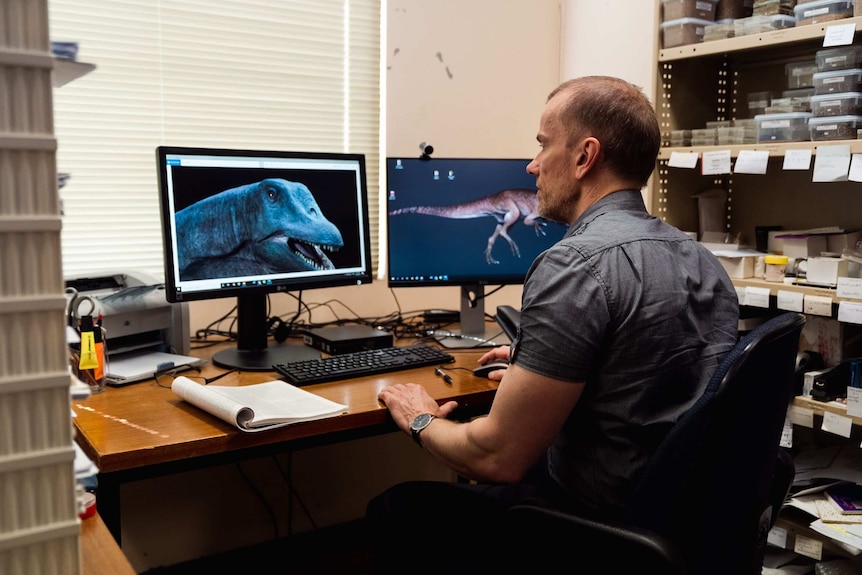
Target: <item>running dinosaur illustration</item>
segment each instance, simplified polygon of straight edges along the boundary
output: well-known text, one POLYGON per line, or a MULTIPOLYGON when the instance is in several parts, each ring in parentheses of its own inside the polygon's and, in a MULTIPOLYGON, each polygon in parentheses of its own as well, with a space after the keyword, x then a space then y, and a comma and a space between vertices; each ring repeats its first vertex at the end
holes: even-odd
POLYGON ((175 214, 180 276, 184 280, 190 280, 273 273, 277 272, 335 268, 333 264, 323 251, 333 252, 343 247, 342 235, 336 226, 326 218, 308 188, 304 184, 271 177, 255 183, 226 190, 191 205, 175 214))
POLYGON ((492 249, 498 237, 502 237, 509 245, 514 256, 520 257, 518 246, 508 234, 509 229, 521 219, 525 225, 533 227, 537 236, 546 235, 544 228, 548 224, 537 214, 538 202, 536 191, 527 189, 506 189, 494 194, 478 198, 461 204, 446 206, 416 206, 400 208, 390 211, 389 215, 409 214, 414 213, 456 219, 466 219, 492 216, 498 223, 488 239, 484 254, 487 264, 495 264, 500 263, 492 257, 492 249))

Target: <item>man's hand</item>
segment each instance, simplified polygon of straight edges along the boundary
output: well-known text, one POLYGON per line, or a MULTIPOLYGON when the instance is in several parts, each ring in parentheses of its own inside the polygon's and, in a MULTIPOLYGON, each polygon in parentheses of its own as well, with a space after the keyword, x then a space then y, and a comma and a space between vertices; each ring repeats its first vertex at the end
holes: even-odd
MULTIPOLYGON (((510 353, 510 346, 505 345, 494 348, 485 353, 478 360, 478 364, 483 365, 492 362, 509 361, 510 353)), ((507 370, 501 369, 499 370, 492 371, 486 376, 490 379, 496 381, 501 381, 507 370)))
POLYGON ((458 405, 456 401, 450 401, 438 406, 437 402, 430 396, 423 386, 413 383, 389 385, 378 393, 378 399, 388 408, 393 419, 397 426, 403 431, 410 435, 410 425, 415 417, 423 413, 428 413, 444 419, 455 410, 458 405))

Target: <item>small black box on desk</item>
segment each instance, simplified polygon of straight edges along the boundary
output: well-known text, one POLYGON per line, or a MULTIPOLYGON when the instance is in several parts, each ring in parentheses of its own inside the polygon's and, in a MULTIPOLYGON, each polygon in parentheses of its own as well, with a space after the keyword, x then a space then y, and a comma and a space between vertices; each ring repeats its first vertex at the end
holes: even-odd
POLYGON ((393 346, 393 336, 388 333, 369 326, 359 325, 329 327, 309 329, 304 336, 304 342, 311 347, 332 355, 384 348, 393 346))

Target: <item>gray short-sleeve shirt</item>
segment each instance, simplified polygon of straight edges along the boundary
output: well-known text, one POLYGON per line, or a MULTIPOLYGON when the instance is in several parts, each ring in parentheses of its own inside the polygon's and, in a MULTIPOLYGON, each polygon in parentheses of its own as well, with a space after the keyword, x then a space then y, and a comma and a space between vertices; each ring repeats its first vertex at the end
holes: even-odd
POLYGON ((724 353, 732 347, 737 339, 738 303, 734 286, 715 256, 687 235, 647 213, 639 190, 618 191, 593 204, 571 227, 563 239, 536 259, 524 283, 519 335, 512 347, 512 361, 533 372, 564 381, 585 383, 584 393, 548 452, 549 470, 553 478, 581 503, 607 513, 624 509, 633 481, 654 448, 676 419, 695 402, 724 353))

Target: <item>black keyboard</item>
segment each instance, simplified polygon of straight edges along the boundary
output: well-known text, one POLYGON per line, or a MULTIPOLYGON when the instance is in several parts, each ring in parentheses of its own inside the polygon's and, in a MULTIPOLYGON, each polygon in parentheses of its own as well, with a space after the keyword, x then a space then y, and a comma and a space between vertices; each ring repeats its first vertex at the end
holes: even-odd
POLYGON ((455 357, 429 344, 418 343, 409 346, 391 347, 347 353, 313 359, 274 364, 273 369, 284 379, 294 385, 300 386, 390 372, 453 362, 455 357))

